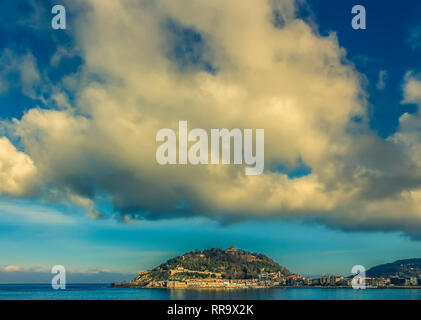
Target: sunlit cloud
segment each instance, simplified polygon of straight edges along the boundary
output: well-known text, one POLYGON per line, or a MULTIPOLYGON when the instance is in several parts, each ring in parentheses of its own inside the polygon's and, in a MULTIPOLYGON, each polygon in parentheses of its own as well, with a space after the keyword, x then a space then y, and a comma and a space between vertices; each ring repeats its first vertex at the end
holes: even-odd
POLYGON ((12 265, 8 265, 4 267, 3 270, 7 272, 15 272, 20 270, 21 268, 18 266, 12 265))

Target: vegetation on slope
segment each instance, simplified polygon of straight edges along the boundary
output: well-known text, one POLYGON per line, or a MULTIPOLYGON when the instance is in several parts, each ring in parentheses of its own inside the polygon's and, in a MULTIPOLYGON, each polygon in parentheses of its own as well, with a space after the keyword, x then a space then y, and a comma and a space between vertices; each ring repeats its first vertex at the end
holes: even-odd
POLYGON ((400 260, 390 263, 379 265, 374 267, 370 269, 366 272, 367 276, 372 277, 382 277, 387 278, 393 276, 411 277, 412 276, 418 277, 421 273, 421 258, 410 259, 400 260))
POLYGON ((249 252, 232 248, 225 250, 217 248, 202 251, 196 250, 174 258, 170 259, 147 273, 141 274, 134 281, 140 281, 144 279, 159 281, 174 279, 211 278, 236 279, 247 279, 256 278, 262 273, 280 273, 284 275, 290 275, 291 273, 288 269, 280 265, 269 258, 262 254, 249 252), (176 274, 173 270, 177 270, 176 274))

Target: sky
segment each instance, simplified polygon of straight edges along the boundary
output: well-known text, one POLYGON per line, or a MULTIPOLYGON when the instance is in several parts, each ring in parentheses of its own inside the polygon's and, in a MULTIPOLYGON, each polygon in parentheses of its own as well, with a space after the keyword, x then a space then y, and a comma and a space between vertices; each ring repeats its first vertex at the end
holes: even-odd
POLYGON ((65 265, 69 282, 106 282, 129 280, 139 271, 150 269, 169 258, 197 249, 234 246, 248 251, 264 253, 292 271, 306 275, 338 274, 349 275, 353 265, 372 266, 401 259, 420 257, 421 247, 421 58, 421 4, 408 0, 397 3, 380 1, 284 0, 216 1, 61 1, 66 9, 66 30, 53 30, 51 25, 53 1, 5 1, 0 10, 0 283, 49 282, 52 265, 65 265), (187 120, 190 128, 263 128, 265 132, 265 171, 259 176, 245 176, 243 166, 159 166, 155 159, 157 130, 177 127, 179 120, 187 120), (354 30, 351 26, 353 5, 365 5, 367 16, 366 30, 354 30))

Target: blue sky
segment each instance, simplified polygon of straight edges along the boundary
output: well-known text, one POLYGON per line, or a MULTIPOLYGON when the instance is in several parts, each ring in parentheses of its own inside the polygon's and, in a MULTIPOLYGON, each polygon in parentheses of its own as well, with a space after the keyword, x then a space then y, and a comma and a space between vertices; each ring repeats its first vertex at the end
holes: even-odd
MULTIPOLYGON (((94 206, 107 216, 99 219, 90 219, 80 207, 54 201, 50 198, 26 197, 22 199, 7 195, 0 196, 0 267, 17 266, 16 270, 0 272, 0 283, 19 281, 19 274, 25 273, 24 281, 43 282, 47 271, 54 265, 62 264, 76 274, 72 281, 105 282, 115 277, 115 281, 129 278, 139 270, 148 269, 171 257, 188 251, 213 247, 229 247, 234 240, 236 247, 265 254, 297 273, 314 275, 334 273, 348 275, 353 265, 361 264, 367 267, 399 259, 419 257, 421 242, 412 239, 399 230, 358 230, 319 224, 309 219, 248 219, 230 223, 216 221, 212 218, 188 215, 171 219, 167 216, 149 220, 143 218, 124 223, 116 210, 120 203, 102 202, 100 192, 94 199, 94 206), (87 275, 82 281, 78 273, 87 275)), ((351 28, 351 9, 356 1, 310 0, 300 6, 299 16, 313 26, 314 30, 324 36, 336 32, 340 46, 347 51, 346 57, 361 75, 361 82, 367 96, 369 126, 383 141, 397 132, 400 117, 406 112, 414 113, 418 110, 416 104, 403 104, 403 87, 407 71, 421 72, 421 5, 411 0, 396 2, 372 1, 357 1, 367 8, 367 30, 356 31, 351 28)), ((74 40, 75 27, 72 19, 76 13, 68 10, 68 31, 55 31, 50 28, 51 4, 46 0, 42 6, 33 1, 7 1, 0 8, 0 71, 1 82, 8 83, 6 90, 0 92, 0 119, 9 121, 14 118, 20 119, 26 111, 35 107, 53 110, 59 108, 50 97, 55 93, 54 85, 65 82, 68 77, 77 74, 85 64, 84 52, 74 40), (11 61, 5 53, 8 49, 16 58, 31 54, 44 84, 32 87, 22 85, 23 75, 15 70, 8 71, 7 64, 11 61), (56 63, 53 57, 61 53, 56 63)), ((174 45, 163 54, 177 65, 179 73, 188 73, 200 70, 213 74, 218 73, 218 65, 213 65, 206 40, 193 29, 182 29, 175 23, 166 26, 174 45)), ((280 164, 276 169, 292 179, 309 175, 313 172, 300 158, 295 166, 280 164)), ((72 104, 75 93, 67 87, 63 89, 72 104)), ((11 137, 18 149, 23 149, 18 138, 11 137)))
MULTIPOLYGON (((420 5, 409 1, 403 1, 398 4, 391 2, 369 1, 361 1, 357 3, 365 6, 367 14, 367 29, 363 31, 356 31, 351 28, 348 22, 350 9, 357 2, 350 0, 345 1, 310 1, 310 6, 316 13, 316 21, 322 34, 333 30, 337 33, 340 44, 347 50, 347 56, 356 66, 358 70, 368 79, 367 88, 370 105, 370 125, 380 136, 385 137, 395 132, 398 125, 398 119, 404 112, 415 112, 416 106, 412 105, 402 105, 402 87, 405 74, 409 70, 419 70, 421 66, 420 51, 411 45, 411 36, 420 26, 420 5), (387 73, 386 82, 387 89, 379 90, 377 86, 380 73, 383 69, 387 73)), ((414 41, 420 41, 419 37, 414 37, 414 41)))
MULTIPOLYGON (((236 247, 266 254, 292 270, 307 275, 315 275, 336 273, 349 274, 349 266, 360 263, 368 267, 388 261, 417 256, 421 244, 397 233, 369 233, 359 232, 347 233, 336 230, 331 230, 319 225, 277 221, 265 222, 252 221, 230 225, 222 225, 206 219, 183 219, 159 221, 140 221, 131 226, 111 220, 91 221, 76 213, 59 208, 31 203, 17 203, 3 200, 0 233, 2 259, 3 265, 18 265, 23 270, 37 268, 45 269, 52 265, 61 264, 67 267, 70 271, 93 272, 108 270, 118 273, 115 277, 129 278, 138 271, 150 268, 169 258, 197 248, 201 250, 211 247, 229 247, 234 240, 236 247), (30 220, 24 216, 35 215, 41 208, 45 212, 45 216, 30 220), (16 212, 26 212, 21 215, 16 212)), ((93 275, 90 279, 101 282, 101 276, 93 275)), ((7 274, 0 274, 2 282, 7 282, 7 274)), ((42 274, 34 274, 33 279, 40 279, 42 274)))

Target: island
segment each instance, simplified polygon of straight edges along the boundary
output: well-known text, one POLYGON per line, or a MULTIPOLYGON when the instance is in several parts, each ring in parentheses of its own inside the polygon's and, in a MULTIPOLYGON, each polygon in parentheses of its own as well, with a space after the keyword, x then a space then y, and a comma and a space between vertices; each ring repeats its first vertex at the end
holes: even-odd
MULTIPOLYGON (((238 289, 283 287, 306 288, 312 287, 323 288, 352 288, 352 275, 347 277, 334 275, 326 275, 318 277, 306 277, 292 272, 261 253, 254 253, 239 249, 233 245, 226 249, 215 248, 203 250, 195 250, 173 258, 156 267, 152 270, 141 272, 131 281, 111 283, 111 287, 134 288, 157 288, 178 289, 221 288, 238 289)), ((421 259, 408 259, 373 267, 367 271, 365 279, 366 288, 404 288, 421 289, 421 259)))

